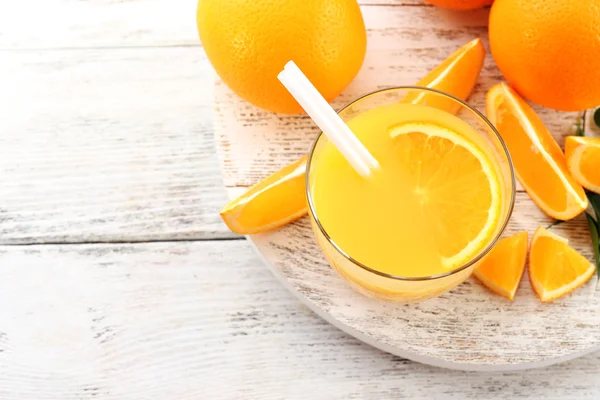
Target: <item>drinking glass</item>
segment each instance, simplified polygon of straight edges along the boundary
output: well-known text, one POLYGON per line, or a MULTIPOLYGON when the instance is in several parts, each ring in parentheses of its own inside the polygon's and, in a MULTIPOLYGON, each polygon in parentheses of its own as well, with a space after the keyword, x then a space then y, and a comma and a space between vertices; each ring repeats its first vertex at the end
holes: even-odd
POLYGON ((470 276, 481 260, 494 246, 502 234, 509 220, 515 200, 515 182, 513 166, 506 146, 496 129, 482 114, 461 100, 450 95, 433 89, 418 87, 398 87, 370 93, 352 102, 340 110, 339 114, 345 122, 359 114, 377 107, 403 102, 423 105, 434 108, 440 108, 452 113, 470 125, 480 135, 475 140, 488 149, 488 155, 497 161, 501 186, 501 216, 489 244, 486 248, 462 265, 450 271, 434 276, 408 277, 392 275, 378 271, 376 265, 366 265, 348 256, 349 249, 343 249, 336 242, 336 238, 330 236, 319 220, 319 216, 316 212, 312 194, 311 183, 314 176, 311 162, 329 139, 323 133, 319 134, 312 146, 307 163, 306 180, 306 192, 308 203, 309 215, 316 240, 329 264, 356 290, 368 296, 380 299, 403 302, 412 302, 424 300, 441 294, 457 286, 470 276))

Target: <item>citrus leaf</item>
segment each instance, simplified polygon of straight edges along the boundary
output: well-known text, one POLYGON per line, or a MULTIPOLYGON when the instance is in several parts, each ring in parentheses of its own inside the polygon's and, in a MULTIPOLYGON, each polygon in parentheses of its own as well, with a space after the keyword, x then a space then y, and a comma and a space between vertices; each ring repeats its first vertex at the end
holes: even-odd
POLYGON ((592 244, 594 253, 594 259, 598 277, 600 278, 600 255, 599 232, 599 228, 597 223, 590 214, 586 214, 592 240, 592 244))
POLYGON ((555 220, 545 228, 548 229, 548 230, 555 226, 559 225, 565 222, 564 220, 555 220))
POLYGON ((582 116, 578 119, 577 120, 575 124, 575 135, 578 136, 585 136, 585 129, 584 131, 586 116, 587 110, 583 112, 582 116))
POLYGON ((594 216, 596 222, 600 222, 600 194, 597 194, 586 190, 586 194, 595 214, 594 216))
POLYGON ((589 191, 585 191, 591 206, 591 212, 586 214, 591 235, 594 254, 598 277, 600 278, 600 209, 600 195, 589 191))

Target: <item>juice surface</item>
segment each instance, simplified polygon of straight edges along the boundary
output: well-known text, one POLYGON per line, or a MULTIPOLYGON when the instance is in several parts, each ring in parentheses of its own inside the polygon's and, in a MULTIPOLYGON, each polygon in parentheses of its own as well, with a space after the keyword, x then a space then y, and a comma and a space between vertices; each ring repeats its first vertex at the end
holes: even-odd
MULTIPOLYGON (((348 122, 349 126, 380 164, 380 168, 366 178, 359 176, 331 143, 326 140, 315 150, 310 169, 310 189, 316 215, 323 227, 336 244, 349 256, 372 269, 392 275, 408 277, 422 277, 438 275, 449 271, 448 266, 443 264, 440 252, 440 240, 452 239, 453 230, 444 228, 441 239, 436 221, 424 206, 424 195, 415 185, 414 172, 408 173, 404 156, 395 139, 390 134, 390 128, 409 122, 433 123, 463 137, 473 144, 491 159, 493 150, 487 141, 467 123, 447 112, 425 106, 409 104, 393 104, 369 110, 358 115, 348 122)), ((486 188, 474 187, 470 185, 463 189, 473 194, 466 197, 476 199, 478 205, 488 202, 486 188)), ((469 201, 459 203, 447 205, 450 209, 442 215, 468 215, 469 201)), ((460 159, 443 169, 462 168, 470 169, 468 165, 460 166, 460 159)), ((494 239, 491 233, 488 240, 481 244, 479 250, 483 250, 494 239)), ((461 219, 449 224, 462 224, 461 219)), ((435 192, 429 191, 428 196, 435 196, 435 192)), ((443 177, 443 171, 435 174, 443 177)), ((496 225, 492 233, 497 232, 496 225)), ((474 181, 475 186, 481 181, 474 181)))

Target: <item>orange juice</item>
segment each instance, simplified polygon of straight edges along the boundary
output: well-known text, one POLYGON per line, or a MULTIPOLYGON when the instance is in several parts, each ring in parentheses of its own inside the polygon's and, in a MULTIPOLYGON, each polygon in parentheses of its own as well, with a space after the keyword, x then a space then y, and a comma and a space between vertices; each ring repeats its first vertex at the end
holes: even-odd
POLYGON ((312 154, 308 179, 309 199, 317 239, 330 263, 347 279, 379 297, 409 297, 428 297, 465 279, 473 268, 468 268, 456 278, 434 284, 423 285, 420 280, 449 275, 478 259, 498 237, 506 221, 510 193, 498 148, 466 121, 445 111, 422 105, 395 103, 366 109, 346 122, 381 166, 366 178, 356 173, 335 147, 325 139, 317 145, 312 154), (413 282, 402 286, 382 284, 381 279, 398 279, 413 282))

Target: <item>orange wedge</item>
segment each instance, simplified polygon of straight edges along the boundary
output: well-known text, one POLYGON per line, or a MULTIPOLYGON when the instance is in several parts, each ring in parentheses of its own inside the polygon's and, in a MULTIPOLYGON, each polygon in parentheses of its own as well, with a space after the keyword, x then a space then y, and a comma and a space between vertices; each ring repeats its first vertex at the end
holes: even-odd
MULTIPOLYGON (((304 182, 304 175, 307 157, 304 157, 294 163, 289 165, 269 176, 245 193, 225 206, 221 211, 221 217, 233 232, 244 234, 258 233, 277 228, 302 216, 307 212, 304 182), (255 212, 254 216, 247 215, 255 212)), ((440 90, 464 100, 469 96, 473 89, 482 67, 485 56, 485 51, 480 39, 475 39, 460 48, 420 80, 417 85, 440 90)), ((427 104, 455 114, 458 110, 458 106, 454 103, 440 98, 440 96, 432 97, 426 95, 419 97, 406 96, 402 101, 423 104, 427 104)))
POLYGON ((398 150, 399 168, 409 176, 416 177, 414 191, 418 194, 422 214, 430 221, 428 225, 432 227, 430 235, 440 255, 444 268, 451 269, 461 266, 472 259, 488 245, 501 217, 501 184, 491 160, 476 144, 465 137, 449 129, 430 123, 417 122, 401 124, 389 129, 389 134, 398 150))
POLYGON ((571 176, 568 171, 564 154, 546 127, 531 107, 512 89, 508 85, 501 83, 491 88, 487 94, 486 105, 487 116, 496 127, 504 140, 510 152, 515 168, 516 176, 529 195, 538 206, 551 217, 561 220, 569 220, 583 212, 587 207, 588 202, 583 189, 571 176))
POLYGON ((535 233, 532 240, 529 259, 529 275, 532 286, 542 302, 548 302, 556 299, 574 290, 589 280, 596 270, 593 264, 568 245, 567 240, 552 233, 540 226, 535 233))
POLYGON ((307 155, 295 162, 270 175, 252 187, 241 196, 229 202, 221 211, 220 215, 231 231, 241 234, 252 234, 267 231, 283 225, 301 217, 307 213, 307 205, 305 195, 305 174, 307 155))
MULTIPOLYGON (((426 87, 439 90, 459 98, 465 101, 471 93, 475 85, 483 65, 485 57, 485 50, 481 40, 477 38, 469 42, 461 47, 431 71, 417 83, 417 86, 426 87)), ((414 92, 405 97, 402 101, 417 104, 426 105, 444 110, 454 114, 459 110, 461 106, 455 102, 449 99, 445 99, 440 96, 433 96, 422 93, 418 94, 414 92)))
POLYGON ((527 257, 528 245, 528 237, 527 232, 521 232, 512 236, 501 239, 485 257, 474 272, 474 275, 487 287, 494 292, 510 300, 513 300, 523 274, 527 257))
POLYGON ((565 153, 567 161, 567 165, 570 172, 574 179, 585 188, 593 192, 600 194, 600 138, 595 138, 570 136, 566 138, 565 145, 565 153))

